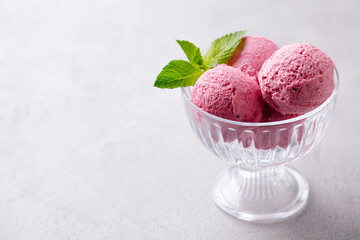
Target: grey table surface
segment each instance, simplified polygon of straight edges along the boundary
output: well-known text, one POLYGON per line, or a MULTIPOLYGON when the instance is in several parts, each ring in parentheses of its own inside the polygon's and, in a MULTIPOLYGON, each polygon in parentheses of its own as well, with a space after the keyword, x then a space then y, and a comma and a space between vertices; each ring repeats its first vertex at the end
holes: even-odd
POLYGON ((0 0, 0 239, 198 239, 360 239, 360 137, 359 75, 360 1, 194 1, 190 0, 174 1, 90 1, 0 0), (192 133, 184 113, 179 90, 161 90, 152 87, 155 77, 168 61, 185 57, 174 39, 187 39, 206 49, 213 39, 230 32, 247 28, 249 35, 259 35, 302 42, 310 42, 329 53, 339 70, 341 83, 338 100, 332 123, 321 143, 308 155, 292 164, 307 177, 311 188, 309 203, 303 214, 286 222, 270 225, 257 225, 240 221, 220 211, 211 199, 211 191, 216 175, 227 165, 205 149, 192 133))

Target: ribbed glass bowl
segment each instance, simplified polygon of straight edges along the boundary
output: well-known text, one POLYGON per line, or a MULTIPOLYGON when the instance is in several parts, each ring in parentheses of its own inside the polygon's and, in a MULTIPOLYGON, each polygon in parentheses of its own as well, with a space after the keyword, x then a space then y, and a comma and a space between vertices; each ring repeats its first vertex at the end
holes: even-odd
POLYGON ((182 88, 182 95, 188 120, 195 134, 205 146, 218 157, 225 160, 230 164, 228 168, 221 172, 216 181, 213 192, 213 198, 220 208, 240 219, 255 222, 272 222, 281 220, 300 212, 306 205, 310 188, 305 178, 297 171, 284 165, 298 159, 312 149, 321 139, 330 121, 335 104, 337 95, 339 80, 336 69, 334 75, 335 88, 331 96, 321 105, 312 111, 298 117, 282 121, 263 123, 252 123, 231 121, 214 116, 204 111, 191 102, 192 87, 182 88))

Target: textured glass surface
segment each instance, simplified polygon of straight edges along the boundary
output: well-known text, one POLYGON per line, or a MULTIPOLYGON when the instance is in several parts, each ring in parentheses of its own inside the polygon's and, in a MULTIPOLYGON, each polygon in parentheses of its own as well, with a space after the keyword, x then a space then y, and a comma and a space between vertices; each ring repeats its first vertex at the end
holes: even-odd
POLYGON ((187 115, 193 130, 203 144, 217 156, 231 163, 234 163, 243 168, 250 169, 256 169, 286 163, 297 159, 305 154, 313 148, 321 139, 329 123, 329 121, 336 101, 331 101, 326 104, 321 111, 304 118, 294 121, 289 122, 285 121, 257 124, 251 124, 247 125, 235 122, 223 120, 208 114, 203 111, 190 102, 191 88, 185 88, 183 91, 185 96, 184 99, 187 115))

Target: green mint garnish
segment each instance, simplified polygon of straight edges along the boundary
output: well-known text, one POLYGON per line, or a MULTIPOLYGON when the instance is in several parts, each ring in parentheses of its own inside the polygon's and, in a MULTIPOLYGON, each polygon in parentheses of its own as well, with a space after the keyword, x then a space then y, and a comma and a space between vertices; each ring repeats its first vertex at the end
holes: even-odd
POLYGON ((200 49, 190 42, 185 40, 176 40, 184 52, 186 54, 187 58, 190 62, 191 63, 201 66, 203 65, 203 58, 200 52, 200 49))
POLYGON ((196 81, 203 73, 219 64, 227 63, 233 54, 233 53, 241 41, 246 31, 236 31, 238 32, 231 33, 213 41, 207 53, 203 57, 201 54, 199 48, 189 41, 181 40, 176 40, 186 55, 189 62, 184 60, 174 60, 164 67, 156 79, 154 86, 160 88, 167 88, 171 89, 179 87, 183 87, 194 86, 196 81))
POLYGON ((218 64, 227 63, 233 54, 233 53, 241 41, 243 36, 245 35, 246 31, 236 31, 238 32, 231 33, 213 41, 209 49, 204 57, 204 61, 206 66, 212 68, 214 67, 218 64))
POLYGON ((205 72, 192 64, 186 61, 182 60, 174 60, 167 64, 163 69, 159 75, 158 75, 154 85, 156 87, 163 88, 167 88, 174 89, 172 88, 182 87, 193 86, 197 80, 197 79, 205 72))

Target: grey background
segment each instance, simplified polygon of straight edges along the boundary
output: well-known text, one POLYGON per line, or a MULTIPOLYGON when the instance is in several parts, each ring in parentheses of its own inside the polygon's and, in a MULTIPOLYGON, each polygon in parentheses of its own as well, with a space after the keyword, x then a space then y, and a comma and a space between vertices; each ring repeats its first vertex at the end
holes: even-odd
POLYGON ((71 0, 55 1, 36 0, 28 1, 0 0, 0 239, 244 239, 360 239, 360 139, 360 116, 358 96, 360 69, 360 26, 360 1, 195 1, 191 0, 173 1, 75 1, 71 0), (216 176, 226 165, 205 149, 195 137, 186 121, 179 90, 161 90, 152 87, 156 76, 168 61, 185 57, 174 39, 187 39, 206 50, 213 39, 229 32, 246 29, 249 35, 259 35, 302 42, 310 42, 329 53, 339 70, 341 83, 338 101, 333 121, 322 142, 308 155, 293 165, 308 178, 311 188, 309 204, 302 215, 287 222, 271 225, 255 225, 240 221, 220 211, 211 200, 211 188, 216 176))

